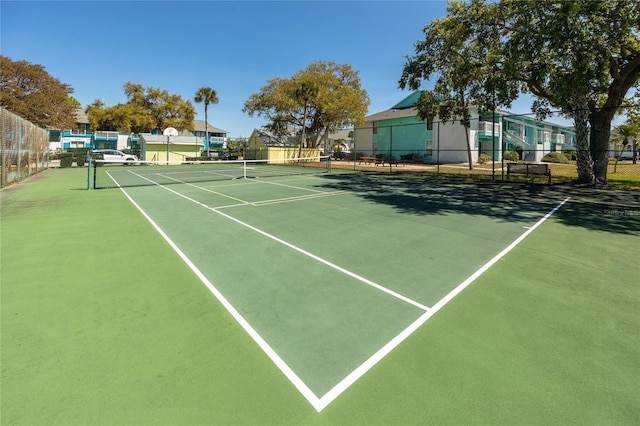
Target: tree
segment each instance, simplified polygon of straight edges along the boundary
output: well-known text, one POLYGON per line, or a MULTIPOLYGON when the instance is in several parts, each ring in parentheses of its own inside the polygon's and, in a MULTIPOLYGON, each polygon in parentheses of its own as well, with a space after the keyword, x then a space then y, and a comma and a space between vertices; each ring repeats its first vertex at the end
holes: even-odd
POLYGON ((39 126, 60 129, 69 129, 75 127, 75 119, 74 112, 76 107, 73 99, 70 95, 74 91, 72 87, 51 76, 41 65, 32 64, 26 61, 13 61, 7 57, 0 54, 0 105, 12 112, 39 126))
POLYGON ((557 108, 574 119, 578 148, 578 179, 580 183, 591 183, 593 177, 604 183, 606 181, 611 123, 628 90, 635 85, 640 74, 640 6, 637 0, 604 0, 577 2, 546 0, 502 0, 498 6, 500 15, 505 17, 503 52, 511 77, 523 82, 531 93, 539 99, 536 108, 541 112, 550 107, 557 108), (589 125, 590 140, 586 140, 589 125))
POLYGON ((227 143, 227 147, 230 151, 240 153, 244 153, 244 149, 245 149, 247 145, 247 141, 246 138, 240 137, 236 137, 238 138, 233 138, 228 140, 227 143))
POLYGON ((204 102, 205 114, 205 138, 207 141, 207 147, 208 145, 208 107, 210 103, 217 104, 218 102, 218 97, 216 91, 209 87, 201 87, 196 93, 194 99, 196 103, 204 102))
POLYGON ((261 88, 259 93, 252 94, 244 105, 243 111, 251 116, 255 114, 268 120, 273 128, 281 129, 290 126, 298 126, 304 135, 301 143, 313 148, 317 147, 320 140, 330 132, 343 127, 352 126, 363 122, 370 101, 366 91, 360 87, 359 73, 347 64, 339 64, 329 61, 318 61, 309 65, 306 69, 296 72, 292 78, 286 79, 277 77, 270 80, 261 88))
POLYGON ((294 81, 296 85, 294 89, 294 97, 298 102, 302 102, 303 106, 303 122, 301 138, 301 142, 299 145, 299 149, 298 158, 301 158, 303 145, 306 141, 305 134, 307 119, 312 100, 318 96, 318 87, 311 81, 304 81, 298 82, 294 81))
POLYGON ((181 96, 176 94, 169 94, 168 91, 157 88, 149 87, 145 88, 141 85, 130 82, 127 82, 123 87, 129 103, 133 106, 142 108, 147 114, 153 118, 154 124, 153 128, 160 132, 169 127, 173 127, 179 130, 183 130, 194 131, 194 126, 195 110, 193 105, 190 100, 183 100, 181 96))
POLYGON ((99 98, 90 105, 85 109, 89 120, 90 128, 98 130, 116 130, 122 132, 129 132, 138 133, 149 132, 154 129, 155 122, 151 116, 140 106, 127 103, 123 104, 119 104, 107 108, 99 98))
MULTIPOLYGON (((577 2, 552 0, 473 0, 450 2, 447 19, 454 23, 451 28, 463 25, 469 30, 467 43, 475 39, 486 52, 485 56, 472 57, 483 72, 473 76, 473 83, 484 88, 475 99, 481 105, 509 105, 518 89, 523 88, 537 97, 532 107, 540 118, 555 108, 574 119, 578 146, 578 181, 584 183, 591 182, 594 175, 602 182, 606 182, 608 145, 612 121, 628 90, 636 84, 640 73, 640 3, 635 0, 598 0, 577 2), (488 102, 491 96, 495 96, 495 102, 488 102), (502 81, 496 80, 499 75, 502 81)), ((443 62, 437 71, 443 74, 465 74, 466 61, 455 61, 448 63, 443 62)), ((411 70, 415 75, 422 70, 427 75, 433 57, 421 57, 422 51, 417 51, 411 70)), ((446 27, 439 35, 456 50, 459 33, 446 27)))
POLYGON ((629 144, 631 144, 632 150, 632 158, 633 164, 636 164, 637 158, 637 151, 638 139, 640 136, 640 127, 634 123, 629 120, 625 123, 617 126, 613 129, 611 138, 614 142, 622 144, 623 150, 629 144))
POLYGON ((479 21, 487 22, 496 17, 487 14, 485 9, 477 7, 470 13, 465 3, 451 2, 448 5, 448 16, 443 19, 436 19, 423 28, 425 39, 416 43, 414 56, 408 57, 399 82, 400 88, 420 89, 423 81, 437 76, 433 90, 423 90, 416 106, 420 119, 433 120, 436 116, 444 122, 459 120, 465 129, 469 168, 473 168, 471 143, 470 138, 470 108, 475 105, 491 110, 495 109, 497 103, 508 106, 518 93, 519 84, 502 78, 497 66, 498 60, 494 48, 500 38, 496 28, 487 31, 488 26, 480 28, 473 24, 479 21), (482 37, 478 37, 479 30, 483 31, 482 37), (501 85, 501 90, 496 86, 501 85))

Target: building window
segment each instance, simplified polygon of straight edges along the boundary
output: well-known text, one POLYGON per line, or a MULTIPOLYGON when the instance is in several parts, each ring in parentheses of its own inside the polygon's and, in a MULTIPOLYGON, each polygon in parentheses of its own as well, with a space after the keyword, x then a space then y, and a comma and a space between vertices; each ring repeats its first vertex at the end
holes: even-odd
POLYGON ((377 121, 374 121, 373 124, 373 133, 375 136, 378 132, 378 125, 377 121))
POLYGON ((433 119, 429 118, 427 118, 426 126, 426 130, 433 130, 433 119))
POLYGON ((433 140, 431 139, 427 139, 425 143, 425 156, 428 157, 432 157, 433 155, 433 140))

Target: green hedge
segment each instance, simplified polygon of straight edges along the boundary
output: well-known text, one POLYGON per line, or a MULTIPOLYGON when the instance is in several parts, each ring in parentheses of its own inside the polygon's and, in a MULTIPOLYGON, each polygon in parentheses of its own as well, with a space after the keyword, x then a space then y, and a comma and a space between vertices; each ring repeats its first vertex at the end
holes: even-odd
POLYGON ((570 162, 567 158, 566 156, 561 153, 557 152, 551 152, 547 154, 542 158, 543 163, 544 162, 554 163, 565 164, 569 164, 570 162))
POLYGON ((484 164, 490 161, 491 161, 491 157, 487 154, 485 153, 481 153, 478 158, 479 165, 480 164, 484 164))
POLYGON ((508 161, 514 161, 516 162, 520 160, 520 157, 517 151, 505 151, 503 157, 504 155, 504 159, 508 161))
POLYGON ((69 152, 64 152, 66 153, 60 153, 58 157, 59 157, 60 161, 60 167, 63 168, 68 168, 72 167, 73 161, 73 153, 69 152))

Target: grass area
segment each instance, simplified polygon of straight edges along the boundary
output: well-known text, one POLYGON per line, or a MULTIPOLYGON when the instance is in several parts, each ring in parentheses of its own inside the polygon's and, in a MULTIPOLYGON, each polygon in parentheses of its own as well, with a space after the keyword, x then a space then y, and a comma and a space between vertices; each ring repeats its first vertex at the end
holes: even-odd
MULTIPOLYGON (((351 162, 339 161, 332 161, 332 168, 354 170, 352 169, 383 172, 412 173, 431 173, 446 176, 465 176, 475 179, 484 179, 506 180, 506 171, 502 172, 500 163, 496 163, 494 168, 491 164, 475 164, 473 170, 468 169, 468 164, 451 164, 441 165, 409 164, 390 167, 386 166, 365 165, 351 162)), ((609 165, 607 179, 608 185, 616 189, 631 190, 640 190, 640 164, 634 164, 630 161, 620 161, 616 164, 613 159, 609 165)), ((569 183, 577 179, 577 171, 575 161, 568 164, 550 164, 552 179, 552 183, 569 183)), ((513 182, 547 182, 545 177, 526 178, 521 176, 513 176, 513 182)))
MULTIPOLYGON (((580 202, 570 202, 322 412, 318 413, 305 401, 119 190, 86 191, 86 169, 62 169, 49 171, 1 191, 1 347, 2 394, 0 423, 9 425, 296 424, 538 424, 623 425, 640 423, 640 362, 640 295, 638 291, 638 268, 631 253, 640 243, 640 215, 605 215, 616 208, 616 192, 580 189, 580 202)), ((623 211, 640 212, 638 198, 632 196, 637 205, 618 207, 623 211)), ((223 255, 211 261, 228 268, 223 255)))

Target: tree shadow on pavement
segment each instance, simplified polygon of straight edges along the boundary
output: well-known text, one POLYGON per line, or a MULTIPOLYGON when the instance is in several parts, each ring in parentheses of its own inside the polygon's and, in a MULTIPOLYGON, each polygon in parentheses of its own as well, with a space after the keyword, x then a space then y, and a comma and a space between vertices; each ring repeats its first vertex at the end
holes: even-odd
POLYGON ((482 181, 448 177, 444 179, 432 176, 408 175, 394 175, 375 173, 359 173, 355 174, 328 174, 321 187, 334 190, 346 190, 361 197, 366 201, 386 204, 405 214, 424 215, 440 215, 453 213, 485 216, 507 221, 531 220, 532 216, 548 213, 564 200, 571 199, 554 213, 554 218, 569 226, 576 226, 609 232, 640 235, 640 193, 633 191, 623 191, 610 189, 578 188, 569 184, 552 185, 482 181))

